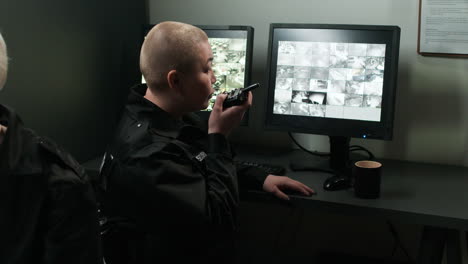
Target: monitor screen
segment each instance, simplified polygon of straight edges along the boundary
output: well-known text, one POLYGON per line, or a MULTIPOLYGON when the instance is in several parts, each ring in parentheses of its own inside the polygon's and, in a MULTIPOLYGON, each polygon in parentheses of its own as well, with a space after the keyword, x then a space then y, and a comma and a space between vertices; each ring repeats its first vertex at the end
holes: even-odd
MULTIPOLYGON (((216 82, 212 85, 215 91, 207 109, 196 113, 204 118, 208 118, 210 111, 211 111, 216 97, 219 93, 226 92, 245 87, 250 84, 251 64, 252 60, 253 38, 254 31, 253 27, 247 26, 228 26, 206 25, 195 25, 205 31, 209 39, 213 54, 213 70, 216 77, 216 82)), ((145 32, 145 34, 155 25, 150 25, 145 32)), ((248 115, 246 115, 243 124, 246 124, 248 115)), ((142 83, 146 82, 142 76, 142 83)))
POLYGON ((394 26, 313 24, 271 24, 269 43, 269 79, 266 118, 266 128, 276 130, 324 135, 348 139, 352 137, 390 140, 392 136, 398 62, 400 27, 394 26))

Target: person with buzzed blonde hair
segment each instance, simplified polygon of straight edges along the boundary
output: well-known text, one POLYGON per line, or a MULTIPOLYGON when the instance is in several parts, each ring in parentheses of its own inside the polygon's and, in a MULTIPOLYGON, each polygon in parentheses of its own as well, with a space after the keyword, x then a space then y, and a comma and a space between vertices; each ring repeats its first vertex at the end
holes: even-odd
POLYGON ((183 72, 191 71, 190 67, 195 63, 199 53, 197 46, 209 40, 206 33, 197 27, 188 27, 183 24, 173 23, 162 23, 150 31, 147 36, 140 53, 140 65, 141 71, 145 78, 148 87, 155 89, 158 87, 168 85, 167 74, 174 69, 183 72), (187 36, 182 38, 179 36, 187 36))
MULTIPOLYGON (((0 264, 99 264, 103 263, 101 252, 96 200, 92 188, 82 167, 63 149, 47 138, 39 136, 32 130, 23 126, 22 121, 12 108, 5 105, 0 104, 0 243, 0 264)), ((8 59, 5 41, 0 33, 0 91, 5 84, 8 68, 8 59)))
POLYGON ((214 92, 212 85, 216 80, 212 69, 213 55, 207 36, 200 28, 184 23, 168 21, 157 24, 149 32, 141 48, 140 65, 146 83, 132 88, 125 109, 114 138, 107 149, 100 175, 103 180, 103 212, 111 222, 116 219, 114 225, 127 231, 104 240, 106 263, 231 263, 235 261, 235 241, 238 224, 239 191, 249 189, 266 190, 281 199, 290 199, 282 190, 288 189, 311 195, 313 190, 301 183, 284 176, 269 175, 265 172, 253 167, 236 167, 233 161, 234 156, 227 138, 230 132, 238 126, 252 102, 251 91, 244 104, 223 109, 225 94, 218 95, 206 127, 192 112, 207 108, 209 100, 214 92), (131 252, 124 261, 121 256, 123 251, 131 252))

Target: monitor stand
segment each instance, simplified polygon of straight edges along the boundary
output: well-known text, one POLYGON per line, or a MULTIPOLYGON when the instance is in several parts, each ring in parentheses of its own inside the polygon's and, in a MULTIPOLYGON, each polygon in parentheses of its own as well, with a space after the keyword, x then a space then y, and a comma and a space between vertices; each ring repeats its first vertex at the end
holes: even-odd
POLYGON ((350 138, 348 137, 330 136, 330 167, 336 174, 326 179, 324 184, 324 188, 331 190, 335 190, 346 189, 351 187, 351 168, 349 155, 350 151, 350 138))
POLYGON ((329 136, 330 150, 330 155, 325 157, 308 155, 307 160, 299 160, 291 161, 290 168, 295 171, 312 171, 325 172, 333 175, 325 181, 337 181, 340 179, 346 182, 351 186, 351 168, 349 155, 350 139, 349 137, 335 136, 329 136))
POLYGON ((330 142, 330 168, 335 171, 338 172, 349 175, 350 173, 350 160, 349 155, 350 141, 350 137, 333 136, 329 136, 330 142))

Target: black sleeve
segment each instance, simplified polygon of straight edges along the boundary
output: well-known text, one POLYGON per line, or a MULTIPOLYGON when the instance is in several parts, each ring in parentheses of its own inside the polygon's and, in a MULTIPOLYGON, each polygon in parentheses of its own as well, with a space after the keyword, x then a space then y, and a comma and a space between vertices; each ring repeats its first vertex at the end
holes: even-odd
MULTIPOLYGON (((243 193, 249 190, 263 190, 263 185, 265 180, 268 175, 269 174, 259 168, 251 166, 241 164, 237 163, 236 168, 238 177, 239 185, 240 192, 243 193)), ((237 156, 235 148, 231 148, 232 150, 233 156, 237 156)))
POLYGON ((45 230, 44 245, 44 263, 51 264, 93 264, 102 263, 102 259, 100 251, 99 229, 96 204, 94 193, 90 184, 77 176, 73 171, 53 163, 50 168, 50 173, 49 192, 46 204, 47 226, 45 230))
POLYGON ((202 226, 226 229, 237 229, 238 190, 236 170, 233 164, 231 152, 226 138, 219 134, 209 134, 207 152, 199 151, 194 152, 191 146, 170 142, 162 148, 151 145, 131 156, 128 162, 121 164, 118 172, 114 171, 109 182, 109 190, 114 190, 115 194, 124 195, 126 200, 118 203, 122 207, 123 202, 129 215, 136 215, 136 221, 144 221, 147 228, 157 228, 159 233, 164 226, 177 226, 181 229, 191 230, 196 226, 202 226))
POLYGON ((266 172, 258 168, 244 165, 238 165, 237 168, 237 172, 239 179, 240 192, 245 192, 248 190, 263 190, 263 184, 265 180, 268 175, 266 172))

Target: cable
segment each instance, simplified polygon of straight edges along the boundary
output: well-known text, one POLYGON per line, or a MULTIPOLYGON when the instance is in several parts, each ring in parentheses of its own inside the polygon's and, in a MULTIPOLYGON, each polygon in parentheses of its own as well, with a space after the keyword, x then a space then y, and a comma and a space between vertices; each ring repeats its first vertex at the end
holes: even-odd
POLYGON ((395 242, 394 249, 393 247, 392 253, 392 257, 393 257, 396 251, 397 247, 398 247, 403 251, 406 256, 409 263, 416 263, 411 257, 401 241, 399 236, 393 224, 388 220, 387 219, 387 223, 389 227, 389 229, 394 238, 395 242))
POLYGON ((398 245, 397 241, 395 241, 392 249, 391 258, 394 258, 396 251, 398 247, 398 245))
MULTIPOLYGON (((297 142, 297 141, 293 136, 291 132, 288 132, 289 137, 290 137, 295 144, 297 146, 302 150, 310 154, 315 156, 326 157, 330 156, 331 154, 327 152, 317 152, 311 151, 307 149, 297 142)), ((352 145, 349 147, 349 151, 351 152, 358 151, 362 151, 367 153, 369 157, 370 160, 373 160, 375 157, 372 152, 367 149, 364 147, 357 145, 352 145)))
POLYGON ((361 146, 356 145, 352 145, 351 147, 350 145, 349 151, 351 152, 358 151, 362 151, 367 153, 369 157, 369 160, 373 160, 375 157, 369 150, 361 146))
MULTIPOLYGON (((330 168, 320 168, 320 166, 317 167, 298 163, 291 162, 290 165, 291 170, 296 171, 315 171, 334 174, 337 173, 333 170, 328 169, 330 168)), ((311 151, 302 146, 293 136, 291 132, 288 132, 288 134, 291 139, 295 144, 297 146, 302 150, 309 154, 314 155, 312 156, 327 157, 331 157, 331 153, 329 152, 317 152, 311 151)), ((361 146, 357 145, 352 145, 348 148, 349 152, 360 151, 366 152, 369 157, 367 158, 370 160, 374 160, 374 155, 367 149, 361 146)))
POLYGON ((308 153, 315 156, 325 157, 330 156, 330 153, 322 152, 315 152, 308 150, 298 143, 294 137, 293 137, 291 132, 288 132, 288 134, 289 136, 292 140, 299 148, 308 153))

